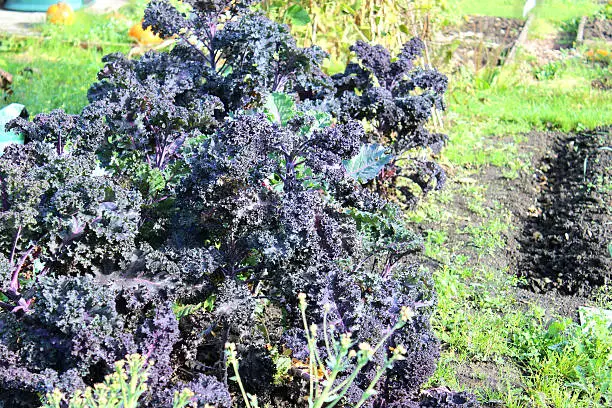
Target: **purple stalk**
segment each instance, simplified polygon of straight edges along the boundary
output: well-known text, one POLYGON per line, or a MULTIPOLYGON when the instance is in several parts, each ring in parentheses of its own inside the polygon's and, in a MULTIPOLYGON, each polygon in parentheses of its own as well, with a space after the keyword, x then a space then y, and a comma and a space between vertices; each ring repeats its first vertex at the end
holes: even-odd
POLYGON ((9 263, 12 265, 14 264, 14 257, 16 249, 17 244, 21 234, 22 228, 21 224, 18 228, 18 229, 14 242, 11 254, 9 263))
POLYGON ((24 298, 20 298, 18 302, 18 306, 14 307, 11 311, 12 313, 16 313, 20 311, 22 311, 26 313, 31 310, 30 308, 31 302, 32 304, 32 299, 25 300, 24 298))
POLYGON ((17 294, 19 294, 19 279, 18 281, 19 274, 24 263, 27 258, 33 251, 35 247, 33 246, 22 256, 19 262, 15 268, 13 272, 10 285, 10 289, 16 293, 17 294))

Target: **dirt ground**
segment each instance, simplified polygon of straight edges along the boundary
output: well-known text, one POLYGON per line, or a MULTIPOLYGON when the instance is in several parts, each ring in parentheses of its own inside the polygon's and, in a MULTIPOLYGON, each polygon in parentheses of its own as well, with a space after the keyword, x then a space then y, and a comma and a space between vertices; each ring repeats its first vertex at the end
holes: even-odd
MULTIPOLYGON (((532 132, 526 135, 526 142, 521 144, 521 150, 532 157, 532 172, 514 180, 504 178, 500 169, 490 166, 475 176, 478 184, 488 186, 487 197, 489 202, 500 202, 511 212, 513 221, 519 225, 505 237, 507 242, 504 257, 490 260, 492 268, 510 264, 511 273, 523 278, 524 284, 518 289, 517 298, 526 305, 532 302, 538 303, 550 314, 554 313, 577 319, 579 307, 584 305, 605 284, 612 278, 612 258, 607 247, 612 241, 612 152, 606 148, 612 147, 612 128, 608 127, 576 134, 567 134, 555 132, 532 132)), ((465 207, 466 219, 470 211, 465 207)), ((450 238, 460 240, 460 236, 450 238)))
POLYGON ((467 64, 478 70, 488 64, 494 66, 499 65, 516 42, 525 23, 523 20, 497 17, 481 16, 469 16, 459 28, 451 27, 440 33, 434 41, 435 46, 445 51, 446 58, 449 60, 450 66, 456 68, 467 64))
POLYGON ((609 281, 612 274, 612 258, 607 246, 612 243, 612 132, 609 127, 574 135, 552 134, 553 143, 540 160, 530 184, 539 190, 531 215, 523 219, 523 234, 518 237, 520 252, 517 273, 527 279, 526 288, 535 292, 588 297, 609 281))
POLYGON ((525 23, 523 20, 497 17, 481 16, 470 16, 465 23, 461 26, 460 31, 464 36, 468 36, 481 37, 485 36, 488 41, 506 45, 513 44, 517 39, 525 23))
POLYGON ((612 21, 603 19, 596 19, 590 18, 586 23, 584 29, 584 36, 585 40, 599 40, 612 41, 612 21))

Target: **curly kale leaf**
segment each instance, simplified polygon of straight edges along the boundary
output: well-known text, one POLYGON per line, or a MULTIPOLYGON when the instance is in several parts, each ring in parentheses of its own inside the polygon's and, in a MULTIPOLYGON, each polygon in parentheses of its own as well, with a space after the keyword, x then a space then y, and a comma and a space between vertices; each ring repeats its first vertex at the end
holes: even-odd
POLYGON ((399 55, 394 60, 386 49, 378 45, 373 46, 359 40, 351 49, 358 58, 360 65, 352 63, 348 65, 345 73, 332 76, 336 86, 336 96, 339 100, 339 116, 365 119, 373 123, 376 128, 378 138, 387 138, 391 140, 393 149, 399 154, 413 148, 437 145, 440 137, 430 136, 425 129, 425 124, 431 117, 433 108, 444 109, 443 97, 448 83, 447 78, 434 69, 415 67, 414 62, 423 53, 424 44, 416 38, 405 44, 399 55))
POLYGON ((98 114, 106 119, 110 131, 109 143, 103 150, 103 154, 109 161, 123 158, 137 152, 151 167, 163 170, 180 156, 180 149, 188 139, 197 137, 217 124, 215 113, 222 107, 218 98, 206 95, 194 96, 202 69, 195 64, 189 64, 167 54, 149 53, 136 62, 116 54, 105 57, 107 64, 99 75, 100 82, 94 85, 89 92, 89 98, 98 108, 98 114))
POLYGON ((41 261, 70 270, 81 268, 102 268, 104 264, 117 263, 129 256, 134 247, 140 220, 140 195, 136 192, 125 189, 107 177, 96 174, 97 165, 95 155, 89 152, 59 154, 48 144, 41 142, 32 142, 22 146, 8 149, 0 159, 0 177, 2 184, 3 207, 0 213, 0 241, 4 250, 9 252, 12 247, 25 252, 33 246, 39 249, 41 261))

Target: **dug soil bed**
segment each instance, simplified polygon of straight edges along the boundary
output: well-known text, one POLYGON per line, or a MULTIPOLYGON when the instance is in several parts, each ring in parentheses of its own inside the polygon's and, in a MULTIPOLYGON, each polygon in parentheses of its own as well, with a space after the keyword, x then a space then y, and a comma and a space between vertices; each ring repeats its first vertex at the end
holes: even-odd
MULTIPOLYGON (((598 148, 612 146, 611 131, 608 127, 576 135, 557 132, 529 132, 519 146, 519 155, 530 157, 530 170, 513 180, 504 177, 500 168, 493 166, 486 167, 475 177, 477 184, 487 186, 487 206, 493 206, 499 202, 510 212, 513 226, 505 235, 505 246, 498 256, 481 258, 488 266, 500 269, 508 267, 511 273, 521 277, 523 284, 515 289, 517 301, 528 309, 534 303, 539 305, 549 317, 559 315, 578 320, 578 308, 590 304, 595 291, 610 277, 611 260, 607 247, 612 238, 611 193, 593 189, 584 179, 584 159, 588 155, 586 180, 599 180, 599 185, 610 185, 612 152, 598 148), (566 232, 571 240, 565 239, 566 232)), ((464 209, 459 212, 469 219, 469 211, 464 209)), ((513 138, 508 137, 507 143, 514 143, 513 138)), ((453 241, 462 239, 454 236, 453 241)))
POLYGON ((512 44, 517 40, 525 23, 525 20, 498 17, 484 16, 468 16, 462 24, 458 27, 450 27, 443 31, 443 35, 452 38, 456 38, 469 41, 474 40, 480 41, 480 40, 498 44, 512 44))
POLYGON ((536 201, 529 208, 523 220, 522 233, 517 238, 519 246, 517 274, 525 279, 525 288, 536 293, 548 293, 589 297, 608 282, 612 274, 612 258, 608 248, 612 240, 612 127, 607 127, 575 134, 547 134, 552 140, 551 148, 546 151, 529 182, 533 191, 540 191, 536 201))
POLYGON ((446 53, 451 55, 451 66, 456 67, 469 63, 474 64, 477 69, 487 65, 498 65, 516 42, 525 24, 525 20, 485 16, 469 16, 463 24, 458 27, 452 27, 446 30, 436 38, 435 43, 439 45, 441 49, 447 49, 446 53))
POLYGON ((606 76, 598 79, 593 80, 591 83, 591 88, 604 91, 608 91, 612 90, 612 76, 610 77, 606 76))
POLYGON ((612 21, 605 19, 597 19, 591 18, 586 21, 584 29, 584 37, 585 41, 592 40, 602 40, 612 42, 612 21))

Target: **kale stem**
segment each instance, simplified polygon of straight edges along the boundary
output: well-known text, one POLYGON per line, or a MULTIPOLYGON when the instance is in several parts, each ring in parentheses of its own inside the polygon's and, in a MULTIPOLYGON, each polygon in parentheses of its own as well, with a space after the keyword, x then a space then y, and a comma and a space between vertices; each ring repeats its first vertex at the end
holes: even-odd
POLYGON ((19 294, 19 279, 18 279, 21 269, 27 258, 33 251, 35 247, 33 245, 21 258, 19 262, 15 268, 12 275, 11 280, 10 286, 11 290, 15 291, 16 294, 19 294))
POLYGON ((22 229, 22 226, 20 225, 16 234, 12 250, 9 263, 12 265, 14 264, 14 258, 17 244, 20 238, 21 233, 22 229))
POLYGON ((327 324, 327 317, 328 313, 326 309, 324 312, 323 319, 323 329, 324 339, 326 350, 328 354, 328 358, 332 355, 328 336, 327 329, 328 325, 327 324))

